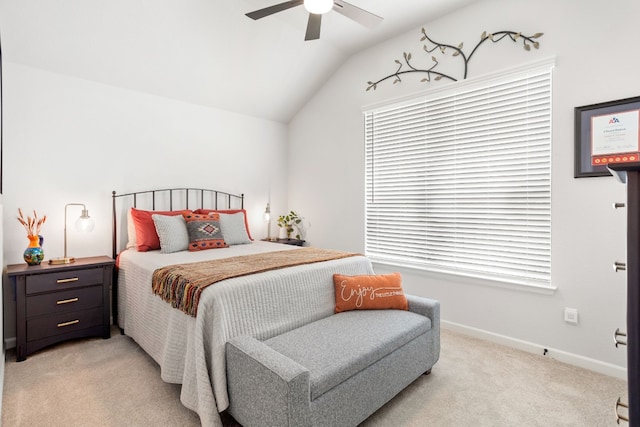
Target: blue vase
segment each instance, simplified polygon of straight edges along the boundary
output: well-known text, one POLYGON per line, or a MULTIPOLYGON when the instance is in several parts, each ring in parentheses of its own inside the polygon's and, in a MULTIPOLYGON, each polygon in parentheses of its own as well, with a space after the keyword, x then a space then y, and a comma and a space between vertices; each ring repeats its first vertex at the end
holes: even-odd
POLYGON ((36 265, 40 265, 44 258, 44 252, 42 248, 40 243, 42 240, 41 236, 35 235, 28 236, 30 242, 28 247, 24 250, 23 257, 26 263, 31 266, 36 265))

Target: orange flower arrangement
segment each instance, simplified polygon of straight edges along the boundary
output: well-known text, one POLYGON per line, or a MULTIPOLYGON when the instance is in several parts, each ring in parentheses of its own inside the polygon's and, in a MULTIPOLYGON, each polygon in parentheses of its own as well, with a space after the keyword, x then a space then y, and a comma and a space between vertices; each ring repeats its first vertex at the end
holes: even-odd
POLYGON ((25 219, 21 209, 17 209, 19 214, 17 218, 18 220, 24 227, 27 232, 27 237, 39 235, 42 227, 46 221, 46 215, 39 219, 35 210, 33 211, 34 217, 27 216, 25 219))

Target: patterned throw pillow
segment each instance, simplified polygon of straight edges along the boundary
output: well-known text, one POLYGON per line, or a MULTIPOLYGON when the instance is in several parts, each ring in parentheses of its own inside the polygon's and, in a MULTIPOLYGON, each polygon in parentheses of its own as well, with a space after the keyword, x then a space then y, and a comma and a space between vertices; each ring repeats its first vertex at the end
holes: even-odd
MULTIPOLYGON (((193 213, 198 214, 202 214, 204 215, 212 213, 227 214, 231 214, 242 213, 247 236, 248 236, 249 240, 253 241, 254 239, 252 237, 249 229, 246 210, 242 209, 224 209, 220 210, 210 209, 202 209, 202 208, 194 211, 193 213)), ((223 225, 223 233, 224 231, 224 223, 223 225)))
POLYGON ((408 310, 408 303, 402 287, 400 273, 391 273, 393 274, 347 276, 339 274, 333 274, 335 293, 335 313, 353 310, 382 309, 391 309, 408 310))
POLYGON ((189 239, 188 251, 195 251, 228 247, 224 240, 220 225, 219 216, 218 214, 201 215, 197 214, 188 214, 183 215, 186 222, 189 239))

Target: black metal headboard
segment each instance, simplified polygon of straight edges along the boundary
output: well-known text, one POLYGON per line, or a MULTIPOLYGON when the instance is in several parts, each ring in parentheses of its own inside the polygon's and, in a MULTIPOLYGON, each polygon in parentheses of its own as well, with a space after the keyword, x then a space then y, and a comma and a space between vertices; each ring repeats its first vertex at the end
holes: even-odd
POLYGON ((122 213, 121 218, 125 218, 124 222, 126 226, 126 216, 128 209, 132 207, 149 210, 214 209, 244 209, 244 194, 237 195, 217 190, 194 188, 171 188, 140 191, 121 194, 116 194, 116 190, 112 192, 112 218, 113 222, 112 239, 112 253, 115 260, 118 253, 118 212, 122 213))

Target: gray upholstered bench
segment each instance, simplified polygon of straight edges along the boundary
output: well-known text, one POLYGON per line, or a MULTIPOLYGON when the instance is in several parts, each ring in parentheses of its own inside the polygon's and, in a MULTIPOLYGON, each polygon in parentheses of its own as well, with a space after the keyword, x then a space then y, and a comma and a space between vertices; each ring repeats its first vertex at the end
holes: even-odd
POLYGON ((363 421, 421 375, 429 372, 438 359, 440 347, 439 301, 407 295, 410 310, 361 310, 338 313, 261 342, 249 336, 237 337, 228 342, 226 348, 227 379, 230 404, 228 411, 242 426, 355 426, 363 421))

